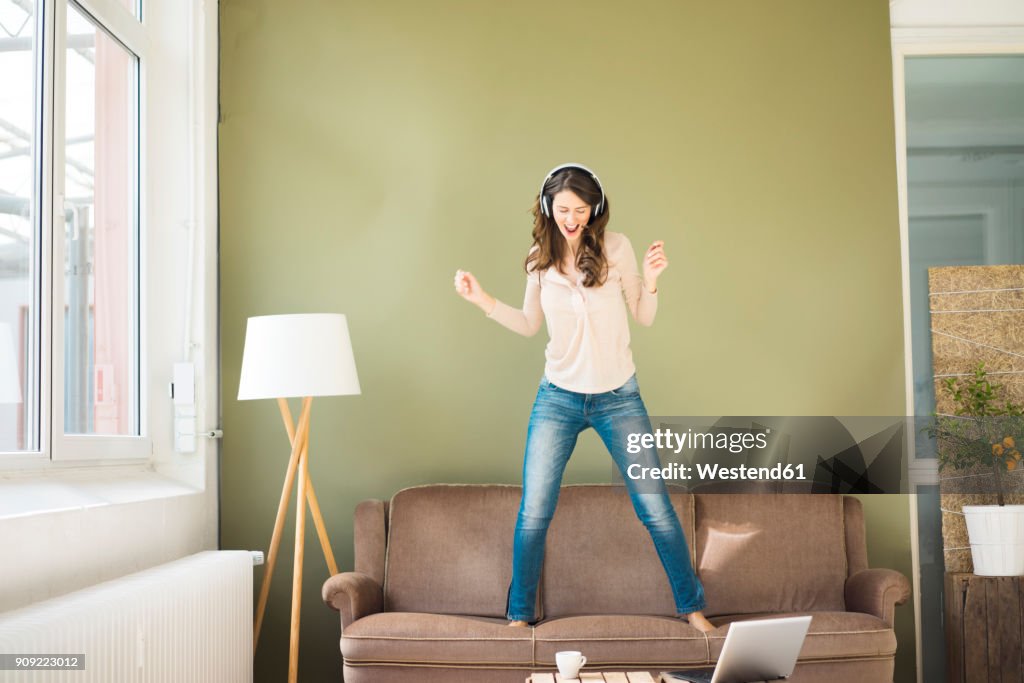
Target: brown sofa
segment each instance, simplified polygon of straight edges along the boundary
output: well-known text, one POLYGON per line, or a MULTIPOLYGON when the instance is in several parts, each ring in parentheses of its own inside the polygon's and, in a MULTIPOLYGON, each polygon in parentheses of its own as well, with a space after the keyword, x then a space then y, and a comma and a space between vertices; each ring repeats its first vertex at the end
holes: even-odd
POLYGON ((587 670, 646 670, 653 673, 672 668, 714 666, 731 622, 773 615, 813 614, 813 619, 792 682, 892 682, 896 640, 893 629, 894 608, 909 598, 908 579, 893 570, 868 568, 862 507, 857 499, 837 495, 671 494, 706 592, 708 617, 719 627, 706 636, 676 617, 670 588, 648 534, 636 517, 623 486, 564 486, 549 533, 538 602, 540 621, 531 628, 508 627, 504 617, 510 576, 513 533, 521 488, 498 485, 428 485, 401 490, 389 502, 370 500, 358 504, 355 517, 355 571, 332 576, 323 587, 324 601, 341 615, 344 680, 349 683, 458 681, 522 683, 530 671, 553 671, 556 650, 581 650, 588 658, 587 670))

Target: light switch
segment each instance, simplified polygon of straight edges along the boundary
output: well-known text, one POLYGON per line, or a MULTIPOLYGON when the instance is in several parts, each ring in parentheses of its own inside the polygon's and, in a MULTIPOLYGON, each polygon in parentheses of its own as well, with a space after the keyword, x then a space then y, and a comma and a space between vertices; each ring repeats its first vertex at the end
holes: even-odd
POLYGON ((172 391, 173 403, 176 405, 191 405, 195 403, 195 368, 193 363, 185 362, 181 362, 173 365, 172 391))

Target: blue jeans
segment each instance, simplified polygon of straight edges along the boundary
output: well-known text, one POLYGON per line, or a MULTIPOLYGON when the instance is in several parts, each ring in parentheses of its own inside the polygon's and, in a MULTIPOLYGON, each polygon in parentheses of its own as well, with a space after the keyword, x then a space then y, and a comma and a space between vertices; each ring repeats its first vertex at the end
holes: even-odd
POLYGON ((651 467, 661 467, 656 449, 643 449, 637 454, 627 453, 627 433, 651 433, 651 425, 634 376, 618 389, 598 394, 582 394, 560 388, 542 378, 530 418, 523 467, 523 491, 514 537, 512 582, 509 589, 507 615, 509 620, 535 621, 534 611, 548 528, 556 508, 563 473, 580 433, 592 426, 603 441, 623 476, 634 510, 649 532, 670 583, 677 613, 686 614, 704 609, 705 601, 703 588, 693 569, 683 531, 661 480, 638 482, 628 477, 626 470, 633 463, 651 467))

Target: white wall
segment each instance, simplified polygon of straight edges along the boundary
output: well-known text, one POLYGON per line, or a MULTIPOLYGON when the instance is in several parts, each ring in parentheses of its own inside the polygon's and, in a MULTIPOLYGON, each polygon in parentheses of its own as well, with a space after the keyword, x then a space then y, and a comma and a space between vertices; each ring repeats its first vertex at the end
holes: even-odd
MULTIPOLYGON (((173 452, 172 407, 167 392, 172 363, 189 354, 197 370, 198 428, 219 427, 216 215, 217 3, 200 0, 145 0, 147 39, 147 76, 144 90, 148 134, 143 144, 147 178, 144 190, 148 276, 147 348, 151 361, 147 371, 149 427, 155 453, 147 465, 0 470, 0 602, 0 612, 129 573, 205 549, 218 548, 218 442, 200 438, 196 453, 180 454, 173 452), (191 289, 187 283, 189 232, 194 226, 196 259, 191 289), (192 291, 190 345, 184 339, 187 292, 192 291)), ((106 0, 82 0, 87 9, 92 2, 106 4, 106 0)))

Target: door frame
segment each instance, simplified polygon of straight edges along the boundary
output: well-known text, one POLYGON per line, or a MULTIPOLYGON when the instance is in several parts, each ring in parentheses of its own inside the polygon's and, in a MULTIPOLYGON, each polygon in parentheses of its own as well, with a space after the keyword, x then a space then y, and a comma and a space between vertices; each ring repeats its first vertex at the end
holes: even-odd
MULTIPOLYGON (((905 397, 907 416, 914 416, 913 364, 911 340, 909 256, 909 217, 907 193, 906 115, 904 59, 913 56, 998 55, 1024 55, 1024 26, 1018 27, 913 28, 891 28, 891 35, 896 156, 903 301, 905 397)), ((920 485, 938 485, 937 462, 933 459, 917 459, 912 438, 908 440, 908 469, 910 492, 909 496, 915 625, 917 683, 923 683, 923 655, 921 637, 921 611, 919 529, 916 488, 920 485)))

